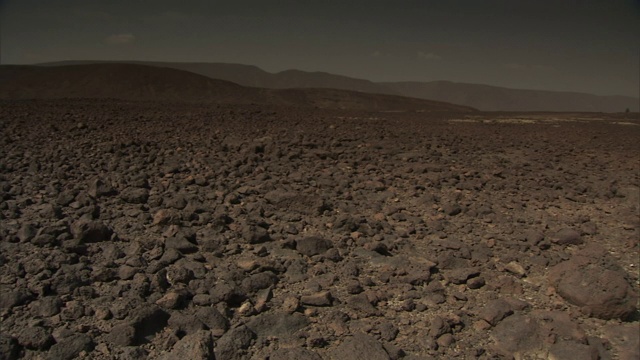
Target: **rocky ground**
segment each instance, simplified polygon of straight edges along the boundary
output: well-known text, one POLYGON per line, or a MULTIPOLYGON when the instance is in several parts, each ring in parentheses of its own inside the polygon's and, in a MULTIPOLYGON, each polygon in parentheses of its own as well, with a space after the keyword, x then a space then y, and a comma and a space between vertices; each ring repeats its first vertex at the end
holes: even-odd
POLYGON ((27 101, 0 103, 0 359, 399 359, 459 358, 464 359, 639 359, 638 273, 640 121, 623 115, 597 118, 603 114, 483 114, 371 113, 270 108, 87 101, 27 101))

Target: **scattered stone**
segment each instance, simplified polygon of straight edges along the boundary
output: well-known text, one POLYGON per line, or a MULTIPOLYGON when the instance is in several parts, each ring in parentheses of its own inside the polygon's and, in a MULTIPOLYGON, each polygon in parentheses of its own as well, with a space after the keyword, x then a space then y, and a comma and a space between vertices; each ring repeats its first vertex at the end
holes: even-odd
POLYGON ((466 284, 469 289, 477 289, 481 288, 486 284, 485 281, 484 277, 476 277, 467 280, 466 284))
POLYGON ((255 314, 255 308, 252 302, 248 300, 247 300, 242 303, 240 307, 237 308, 236 313, 238 316, 243 317, 248 317, 255 314))
POLYGON ((176 311, 171 314, 168 320, 168 326, 172 329, 177 333, 183 335, 193 334, 201 330, 206 330, 207 326, 195 316, 191 315, 181 312, 176 311))
POLYGON ((340 344, 329 350, 328 355, 331 360, 353 359, 354 360, 389 360, 390 358, 382 345, 373 337, 361 333, 357 333, 340 344))
POLYGON ((296 347, 288 348, 284 348, 282 347, 269 354, 269 359, 288 360, 323 360, 321 356, 314 352, 305 348, 296 347))
POLYGON ((46 296, 36 301, 31 303, 32 314, 42 317, 51 317, 61 312, 62 302, 58 296, 46 296))
POLYGON ((446 348, 452 345, 455 341, 455 339, 452 334, 448 333, 447 333, 437 338, 436 343, 438 344, 439 348, 446 348))
POLYGON ((350 308, 358 313, 362 314, 365 317, 369 317, 379 315, 379 312, 370 299, 368 298, 366 293, 362 293, 352 296, 347 299, 347 303, 350 308))
POLYGON ((155 225, 179 224, 180 220, 179 214, 178 214, 171 210, 167 209, 161 209, 156 212, 153 217, 152 224, 155 225))
POLYGON ((300 301, 303 305, 320 306, 331 306, 333 299, 331 292, 327 291, 323 291, 312 295, 301 296, 300 301))
POLYGON ((538 245, 543 239, 544 241, 544 236, 543 232, 536 230, 529 230, 524 234, 524 238, 529 244, 534 245, 538 245))
POLYGON ((524 358, 543 353, 543 341, 540 337, 539 332, 540 327, 536 320, 524 315, 515 314, 502 321, 495 327, 491 333, 491 337, 495 342, 496 351, 506 356, 524 358))
POLYGON ((550 346, 548 355, 548 359, 553 360, 574 359, 597 360, 599 358, 597 350, 589 345, 568 341, 560 341, 550 346))
POLYGON ((186 198, 182 195, 178 195, 171 198, 167 201, 165 203, 166 206, 172 208, 179 210, 180 210, 184 209, 187 205, 188 202, 187 202, 186 198))
POLYGON ((36 228, 33 224, 29 223, 24 223, 26 224, 23 224, 18 232, 18 238, 21 243, 23 243, 28 242, 35 237, 37 233, 37 229, 36 228))
POLYGON ((118 268, 118 277, 122 280, 129 280, 133 279, 134 275, 139 271, 137 268, 126 265, 124 265, 118 268))
POLYGON ((242 360, 247 357, 247 350, 251 345, 256 337, 255 333, 251 331, 248 327, 242 325, 238 327, 230 330, 226 333, 216 342, 214 350, 216 359, 242 360))
POLYGON ((505 265, 504 269, 509 272, 521 278, 525 276, 527 272, 526 271, 523 266, 518 263, 514 261, 512 261, 505 265))
POLYGON ((135 204, 142 204, 146 203, 149 198, 149 190, 144 188, 138 188, 130 187, 123 190, 120 194, 120 198, 124 201, 128 203, 135 204))
POLYGON ((429 336, 433 338, 438 338, 443 335, 451 332, 451 328, 446 320, 439 316, 437 316, 430 320, 429 332, 429 336))
POLYGON ((193 304, 198 306, 205 307, 209 306, 212 304, 212 300, 210 295, 208 294, 195 294, 192 299, 193 304))
POLYGON ((396 338, 399 333, 399 330, 392 322, 388 321, 383 321, 378 327, 380 334, 381 338, 386 341, 392 341, 396 338))
POLYGON ((185 236, 178 235, 167 238, 165 241, 165 249, 174 249, 184 254, 188 254, 196 252, 198 250, 198 246, 190 241, 185 236))
POLYGON ((143 305, 129 312, 128 322, 135 328, 135 340, 134 344, 137 345, 148 342, 167 325, 170 315, 160 308, 154 305, 143 305))
MULTIPOLYGON (((633 157, 640 127, 617 125, 620 116, 597 114, 602 121, 582 121, 579 127, 548 120, 545 114, 509 116, 473 112, 460 123, 443 112, 370 112, 225 104, 203 105, 73 100, 7 102, 0 107, 4 133, 0 141, 0 358, 59 358, 139 360, 149 358, 285 359, 382 358, 415 360, 426 358, 513 359, 576 358, 639 359, 637 318, 638 185, 633 157)), ((638 122, 630 114, 624 122, 638 122)))
POLYGON ((31 299, 31 295, 24 290, 6 291, 2 290, 4 291, 0 291, 0 307, 3 311, 12 309, 13 307, 23 305, 31 299))
POLYGON ((359 281, 355 280, 352 280, 347 283, 347 292, 350 294, 358 294, 364 291, 359 281))
POLYGON ((80 241, 80 244, 94 243, 111 240, 113 233, 112 229, 100 221, 94 221, 78 220, 71 227, 71 232, 76 239, 80 241))
POLYGON ((97 198, 105 196, 113 196, 117 193, 114 188, 108 185, 100 179, 96 179, 90 183, 89 187, 88 192, 92 197, 97 198))
POLYGON ((248 293, 254 293, 260 290, 269 288, 275 285, 279 280, 277 276, 273 272, 269 271, 266 271, 251 275, 243 280, 241 285, 243 290, 248 293))
POLYGON ((291 314, 295 312, 299 309, 300 305, 300 300, 296 297, 292 296, 288 296, 283 302, 282 309, 286 312, 291 314))
POLYGON ((319 237, 306 237, 296 241, 296 250, 302 254, 308 256, 312 256, 322 254, 334 246, 331 241, 327 239, 319 237))
POLYGON ((587 335, 576 323, 572 321, 569 314, 557 311, 549 311, 533 310, 530 315, 539 322, 541 331, 539 332, 546 337, 556 337, 561 339, 574 341, 580 343, 587 343, 587 335))
POLYGON ((551 240, 555 243, 559 245, 579 245, 585 243, 581 236, 580 232, 570 228, 566 228, 557 232, 551 240))
POLYGON ((259 226, 250 225, 243 228, 242 232, 242 236, 248 244, 257 244, 267 242, 271 240, 271 238, 266 228, 259 226))
POLYGON ((254 308, 255 308, 256 312, 261 312, 267 310, 267 303, 271 300, 272 296, 273 298, 272 287, 268 287, 270 288, 263 289, 258 292, 256 296, 256 300, 254 308))
POLYGON ((241 259, 236 262, 236 265, 241 269, 248 272, 249 272, 258 268, 259 266, 258 262, 256 260, 250 259, 241 259))
POLYGON ((111 329, 110 333, 105 337, 106 341, 115 345, 120 346, 133 346, 136 342, 136 331, 134 327, 128 323, 117 325, 111 329))
POLYGON ((478 316, 482 319, 486 321, 493 326, 497 325, 501 320, 510 315, 513 314, 513 310, 510 304, 506 301, 502 299, 497 299, 489 302, 481 311, 478 316))
POLYGON ((556 288, 557 293, 569 302, 581 308, 586 315, 604 319, 627 319, 636 313, 637 294, 629 285, 621 272, 610 270, 589 259, 578 256, 557 265, 549 270, 549 280, 556 288))
POLYGON ((177 286, 180 284, 187 284, 195 278, 193 271, 181 265, 175 264, 168 267, 166 273, 166 278, 168 283, 173 286, 177 286))
POLYGON ((255 316, 248 321, 246 325, 252 331, 260 338, 265 338, 274 337, 279 338, 292 337, 298 331, 309 325, 309 320, 301 314, 296 313, 290 314, 279 312, 262 314, 255 316))
POLYGON ((457 269, 450 270, 445 272, 445 278, 454 284, 462 284, 466 283, 468 279, 476 277, 480 275, 480 271, 475 268, 461 268, 457 269))
MULTIPOLYGON (((134 360, 145 359, 149 357, 149 352, 145 349, 141 347, 137 346, 129 346, 125 347, 121 347, 117 349, 118 354, 121 359, 134 360)), ((95 351, 99 351, 103 353, 109 353, 108 348, 104 349, 105 345, 106 344, 102 343, 97 345, 95 351)))
POLYGON ((632 360, 640 358, 640 328, 637 323, 631 323, 629 324, 624 324, 618 325, 614 324, 605 326, 603 329, 605 339, 616 348, 620 360, 632 360))
POLYGON ((450 216, 455 216, 461 213, 462 212, 462 208, 457 204, 453 203, 449 203, 442 206, 444 213, 450 216))
POLYGON ((52 234, 42 232, 42 228, 36 235, 36 236, 31 239, 31 243, 37 246, 42 247, 51 246, 56 245, 57 241, 56 237, 52 234))
POLYGON ((16 360, 20 358, 20 346, 17 340, 14 338, 2 333, 0 336, 0 358, 10 360, 16 360))
POLYGON ((186 299, 184 292, 169 292, 156 301, 155 303, 163 308, 168 309, 177 309, 183 306, 186 299))
POLYGON ((54 342, 51 331, 40 326, 35 326, 23 329, 18 335, 17 338, 20 345, 28 349, 35 350, 45 350, 55 343, 54 342))
POLYGON ((47 354, 47 359, 56 360, 70 360, 76 358, 83 352, 90 353, 94 347, 94 343, 90 336, 86 334, 73 334, 59 341, 51 347, 47 354))
POLYGON ((208 360, 214 360, 217 358, 214 354, 214 343, 210 331, 201 330, 192 334, 188 334, 177 342, 169 353, 161 358, 166 360, 179 359, 208 360))
POLYGON ((213 336, 218 337, 222 336, 229 328, 229 322, 216 308, 212 307, 201 307, 197 309, 197 310, 195 315, 199 321, 202 321, 211 331, 213 336))

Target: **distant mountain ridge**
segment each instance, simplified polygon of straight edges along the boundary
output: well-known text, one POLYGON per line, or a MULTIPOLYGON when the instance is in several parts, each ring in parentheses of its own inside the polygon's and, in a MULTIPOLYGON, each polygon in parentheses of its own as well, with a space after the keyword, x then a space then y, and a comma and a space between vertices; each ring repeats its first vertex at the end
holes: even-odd
POLYGON ((381 83, 401 95, 449 102, 474 107, 480 110, 491 111, 566 111, 603 112, 623 112, 628 108, 632 111, 639 111, 639 99, 625 96, 600 96, 586 93, 515 89, 478 84, 458 83, 446 81, 436 81, 432 82, 391 82, 381 83))
POLYGON ((118 99, 132 101, 163 101, 231 104, 252 104, 279 105, 312 108, 387 111, 462 112, 477 111, 472 108, 441 102, 391 95, 367 93, 335 89, 271 89, 248 87, 224 80, 214 79, 191 72, 173 68, 123 63, 92 63, 94 64, 71 65, 45 67, 41 66, 20 66, 0 65, 0 100, 84 98, 93 99, 118 99))
POLYGON ((370 93, 401 95, 384 86, 370 81, 322 72, 309 72, 298 70, 287 70, 277 73, 270 73, 252 65, 225 63, 192 63, 170 62, 130 61, 117 62, 107 61, 63 61, 50 63, 36 64, 44 66, 76 65, 102 63, 126 63, 171 68, 187 71, 215 79, 230 81, 244 86, 277 89, 300 88, 328 88, 363 92, 370 93))
POLYGON ((418 82, 383 82, 377 83, 366 80, 321 72, 309 72, 298 70, 288 70, 277 73, 270 73, 252 65, 221 63, 193 63, 130 61, 122 62, 93 61, 63 61, 59 62, 37 64, 43 66, 52 66, 99 63, 130 63, 178 69, 202 75, 210 78, 230 81, 245 86, 279 89, 294 88, 329 88, 379 94, 387 94, 440 101, 468 106, 485 111, 573 111, 596 112, 624 112, 627 108, 633 111, 640 111, 640 99, 626 96, 602 96, 584 93, 538 90, 516 89, 479 84, 457 83, 446 81, 418 82))

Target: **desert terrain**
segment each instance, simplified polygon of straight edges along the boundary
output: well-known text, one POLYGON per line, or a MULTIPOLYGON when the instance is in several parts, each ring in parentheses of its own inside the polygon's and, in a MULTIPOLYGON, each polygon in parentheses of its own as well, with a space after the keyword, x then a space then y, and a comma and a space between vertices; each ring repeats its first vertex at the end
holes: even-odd
MULTIPOLYGON (((568 112, 576 111, 587 112, 623 112, 627 108, 638 113, 640 105, 638 97, 624 96, 600 96, 587 93, 506 88, 479 84, 444 81, 417 82, 413 81, 395 82, 377 82, 322 72, 311 72, 292 69, 276 73, 269 73, 255 66, 231 63, 199 63, 137 61, 133 64, 181 70, 201 75, 209 78, 225 80, 245 86, 275 89, 302 88, 326 88, 356 91, 366 93, 396 95, 447 102, 471 107, 485 111, 545 111, 568 112)), ((62 61, 38 64, 53 67, 75 65, 117 64, 122 62, 88 61, 62 61)))
POLYGON ((29 68, 11 87, 0 88, 0 359, 326 359, 637 359, 640 355, 638 314, 640 211, 639 153, 640 125, 638 114, 481 112, 471 108, 424 100, 333 90, 257 90, 193 75, 188 88, 150 86, 130 88, 98 87, 124 68, 128 79, 153 79, 157 72, 119 66, 105 70, 94 83, 75 67, 76 77, 88 80, 50 87, 68 76, 55 69, 46 82, 29 68), (220 101, 180 101, 186 92, 220 101))

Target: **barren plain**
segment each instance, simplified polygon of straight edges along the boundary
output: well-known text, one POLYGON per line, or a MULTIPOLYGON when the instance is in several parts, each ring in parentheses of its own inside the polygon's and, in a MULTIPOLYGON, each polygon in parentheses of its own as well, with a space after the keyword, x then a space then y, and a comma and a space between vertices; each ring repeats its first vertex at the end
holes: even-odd
POLYGON ((0 358, 5 359, 402 359, 639 359, 638 293, 640 120, 636 114, 370 112, 253 105, 195 104, 101 100, 18 100, 0 102, 0 358))

